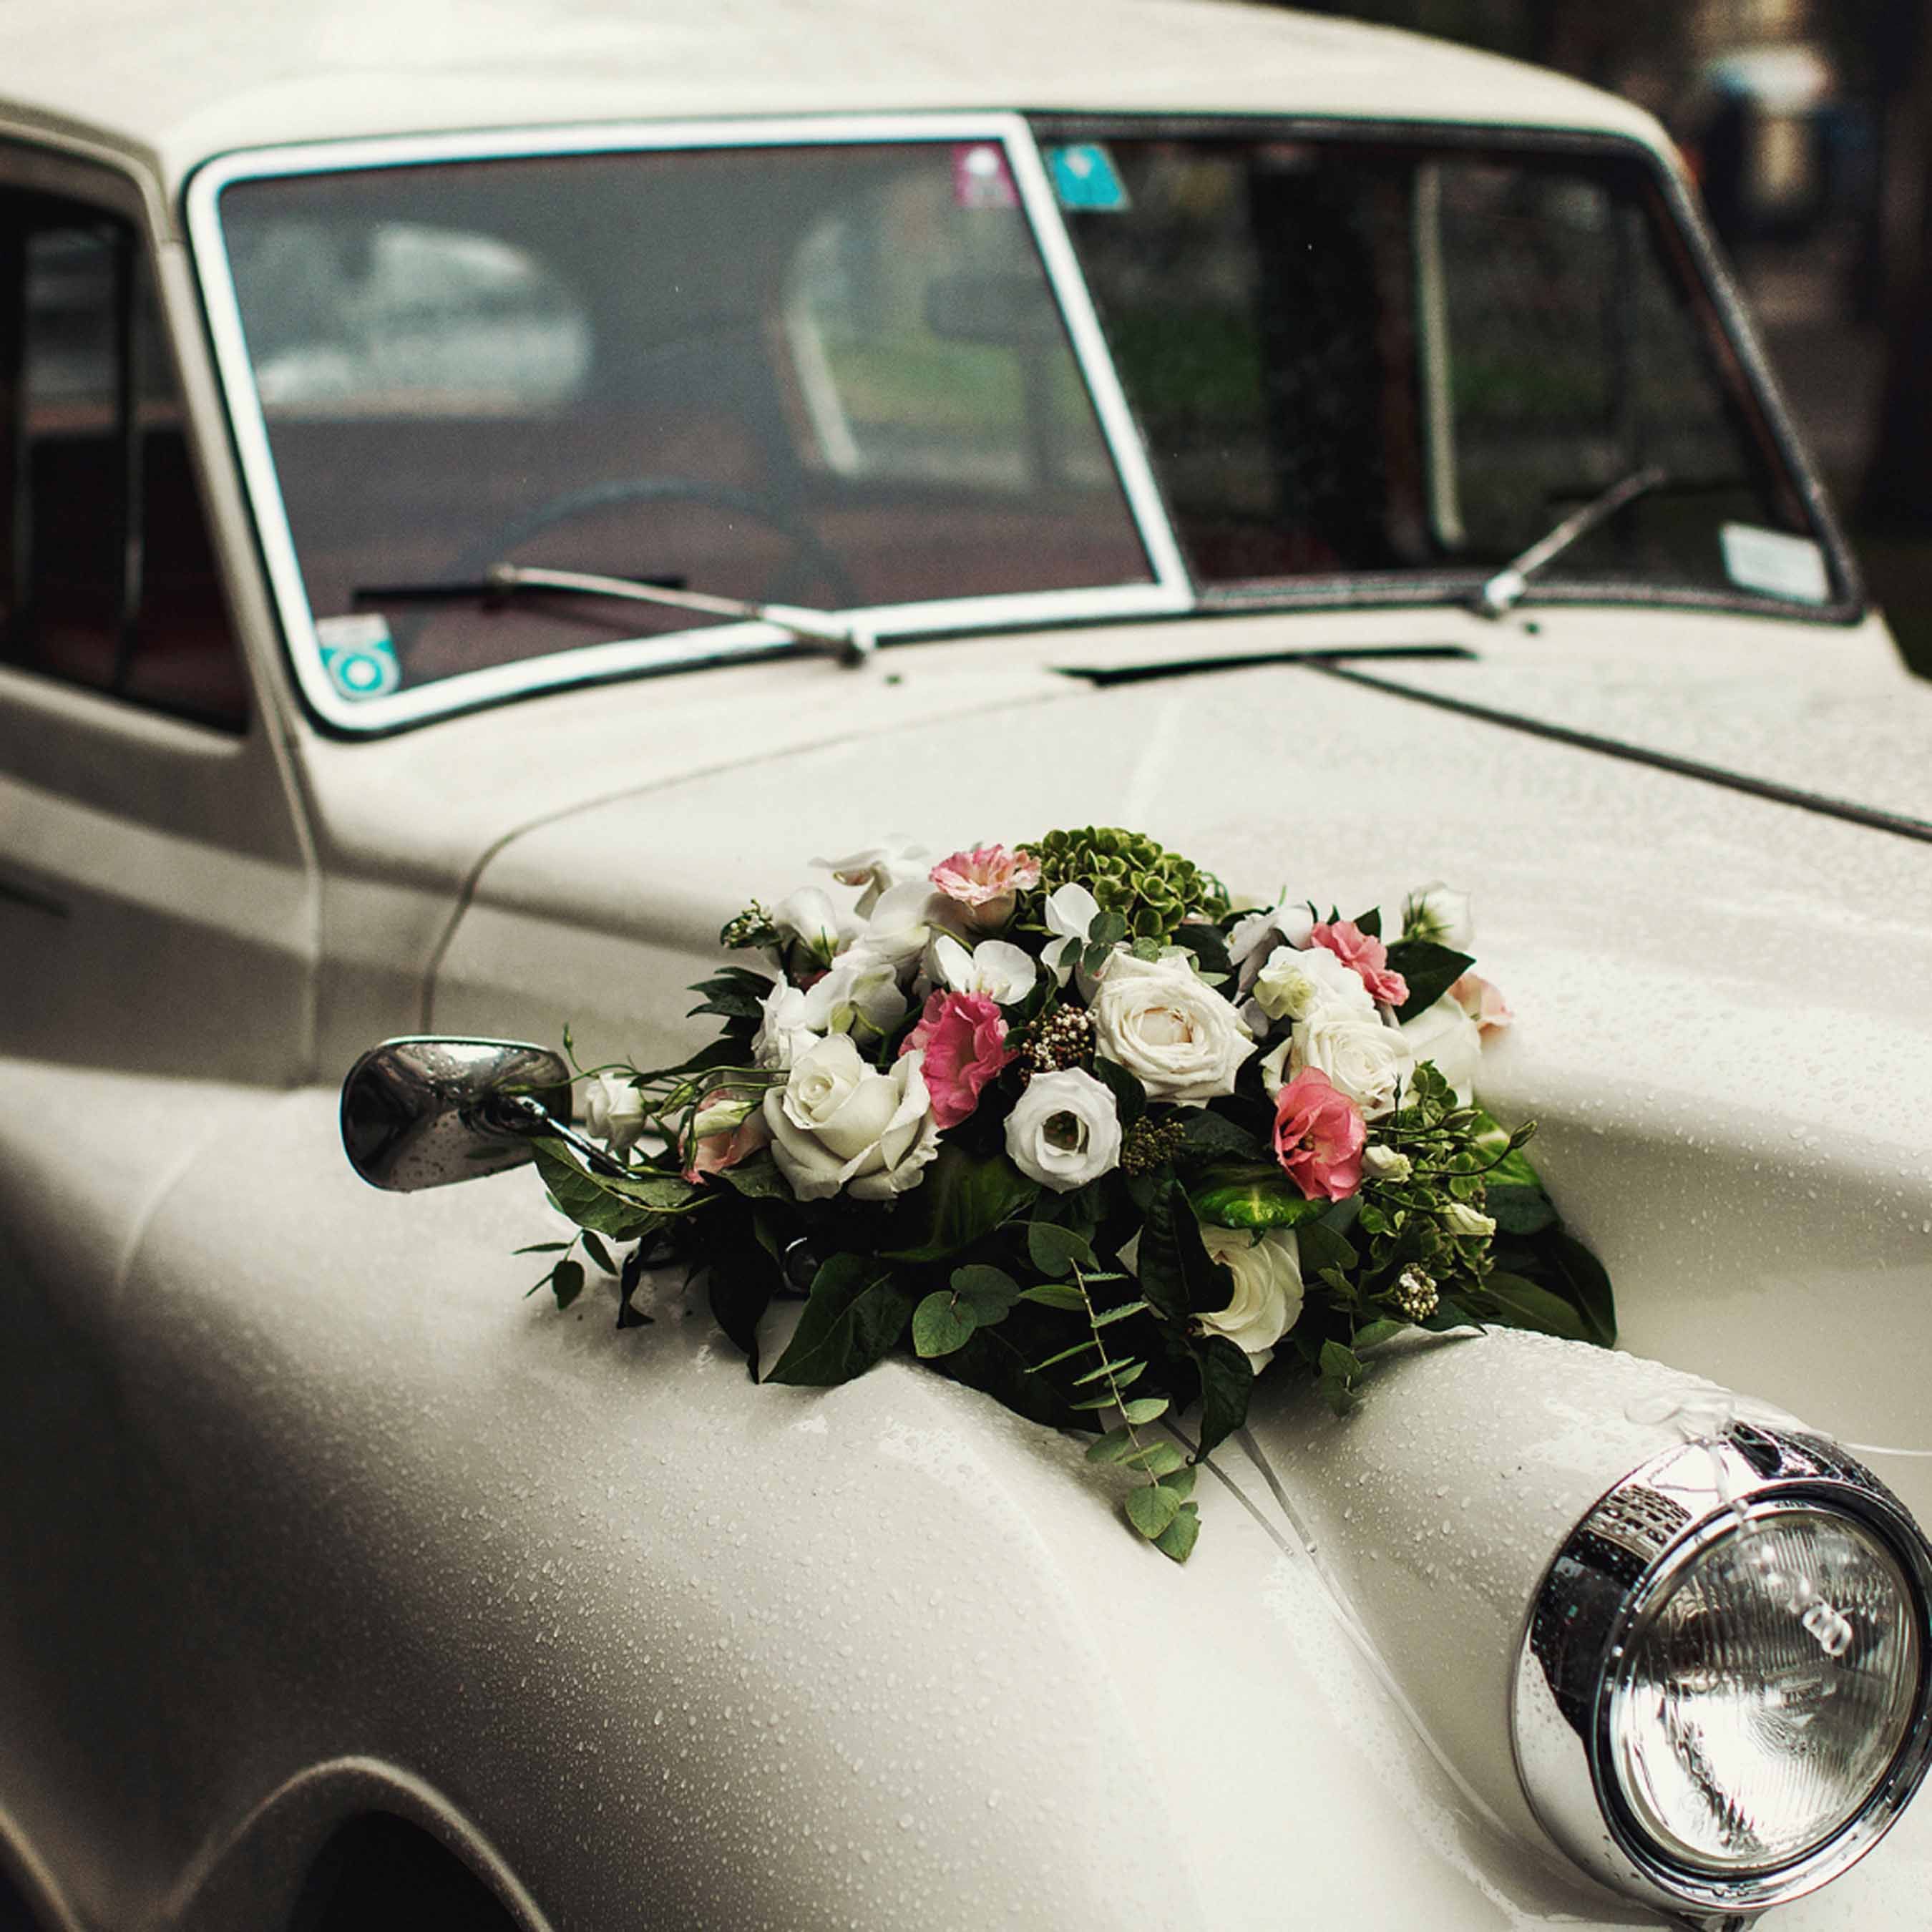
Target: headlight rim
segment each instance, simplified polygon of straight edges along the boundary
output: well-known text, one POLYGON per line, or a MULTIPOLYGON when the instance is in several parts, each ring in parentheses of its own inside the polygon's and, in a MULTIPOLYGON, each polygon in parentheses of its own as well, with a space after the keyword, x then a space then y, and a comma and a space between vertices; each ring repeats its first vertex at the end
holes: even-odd
POLYGON ((1520 1651, 1512 1695, 1511 1732, 1520 1780, 1534 1814, 1560 1847, 1592 1875, 1639 1901, 1674 1912, 1757 1912, 1816 1890, 1855 1864, 1888 1829, 1932 1768, 1932 1547, 1901 1504, 1874 1474, 1826 1438, 1736 1422, 1715 1438, 1675 1445, 1631 1471, 1586 1512, 1558 1550, 1534 1594, 1520 1651), (1918 1678, 1900 1742, 1870 1796, 1836 1832, 1792 1859, 1742 1874, 1720 1874, 1676 1860, 1650 1839, 1630 1810, 1611 1760, 1610 1682, 1642 1609, 1743 1514, 1753 1520, 1804 1506, 1848 1517, 1873 1534, 1898 1564, 1911 1593, 1918 1644, 1918 1678))

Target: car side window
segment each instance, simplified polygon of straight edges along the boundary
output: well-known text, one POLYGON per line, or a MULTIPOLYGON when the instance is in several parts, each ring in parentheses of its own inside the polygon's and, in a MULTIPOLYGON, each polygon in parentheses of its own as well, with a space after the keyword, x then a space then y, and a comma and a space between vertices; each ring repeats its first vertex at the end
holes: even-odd
POLYGON ((183 409, 140 240, 129 223, 86 205, 38 192, 0 190, 0 662, 228 730, 243 729, 248 718, 246 686, 185 439, 183 409))

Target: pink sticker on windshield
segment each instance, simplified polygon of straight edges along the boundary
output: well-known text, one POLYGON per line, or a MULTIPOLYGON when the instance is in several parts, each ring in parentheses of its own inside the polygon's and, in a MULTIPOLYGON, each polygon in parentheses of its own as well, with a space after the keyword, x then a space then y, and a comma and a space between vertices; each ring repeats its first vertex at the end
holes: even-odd
POLYGON ((1017 207, 1019 198, 1000 146, 992 142, 956 144, 952 150, 953 198, 956 206, 970 209, 1010 209, 1017 207))

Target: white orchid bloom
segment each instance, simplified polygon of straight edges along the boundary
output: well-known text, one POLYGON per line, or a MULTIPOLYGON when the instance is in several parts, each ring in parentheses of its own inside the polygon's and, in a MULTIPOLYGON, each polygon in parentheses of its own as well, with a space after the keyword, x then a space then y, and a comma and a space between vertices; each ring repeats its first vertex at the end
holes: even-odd
POLYGON ((903 974, 924 955, 931 935, 938 894, 922 878, 890 886, 876 901, 857 946, 872 958, 887 961, 903 974))
POLYGON ((1065 986, 1101 909, 1091 892, 1078 884, 1070 883, 1058 888, 1045 901, 1044 915, 1048 931, 1054 935, 1042 950, 1042 958, 1060 985, 1065 986))
POLYGON ((1244 993, 1249 990, 1263 965, 1281 944, 1300 950, 1307 947, 1315 917, 1307 902, 1286 902, 1247 915, 1235 924, 1228 938, 1229 959, 1237 969, 1238 988, 1244 993))
POLYGON ((1034 960, 1021 948, 1004 940, 986 940, 970 950, 948 934, 938 934, 933 941, 931 956, 935 982, 952 992, 981 995, 1002 1006, 1017 1005, 1032 992, 1038 976, 1034 960))
POLYGON ((928 870, 922 862, 927 856, 924 848, 910 844, 896 850, 885 846, 873 846, 833 860, 816 857, 811 862, 814 867, 829 871, 838 882, 849 887, 864 887, 854 910, 860 919, 870 918, 883 894, 896 886, 926 879, 928 870))
POLYGON ((832 1034, 887 1032, 904 1017, 908 1006, 892 963, 868 956, 862 947, 854 947, 806 989, 778 983, 763 1002, 763 1020, 752 1043, 753 1060, 761 1067, 789 1070, 802 1054, 832 1034))
POLYGON ((1400 932, 1405 939, 1427 940, 1459 951, 1469 952, 1474 940, 1470 894, 1454 890, 1438 880, 1409 893, 1403 904, 1400 932))
POLYGON ((770 918, 778 934, 780 949, 794 965, 798 955, 826 967, 851 940, 854 929, 843 925, 831 898, 821 888, 805 887, 791 893, 774 908, 770 918))

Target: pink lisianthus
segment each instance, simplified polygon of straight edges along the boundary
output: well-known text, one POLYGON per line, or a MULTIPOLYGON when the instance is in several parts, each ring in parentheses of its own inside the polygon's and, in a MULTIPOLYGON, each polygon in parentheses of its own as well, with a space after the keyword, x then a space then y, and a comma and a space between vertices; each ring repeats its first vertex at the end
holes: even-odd
POLYGON ((963 908, 967 921, 978 931, 991 932, 1003 927, 1012 917, 1018 894, 1037 886, 1040 875, 1038 860, 1030 854, 1014 852, 998 844, 956 852, 935 865, 929 875, 934 886, 963 908))
POLYGON ((1484 1037, 1510 1024, 1514 1016, 1500 992, 1492 984, 1474 973, 1466 973, 1451 986, 1448 994, 1477 1024, 1479 1032, 1484 1037))
POLYGON ((901 1046, 900 1054, 920 1050, 925 1055, 922 1070, 934 1120, 940 1130, 950 1130, 975 1112, 982 1090, 1014 1056, 1005 1044, 1006 1024, 995 1001, 980 994, 937 991, 928 998, 919 1022, 901 1046))
POLYGON ((704 1095, 694 1120, 694 1135, 690 1160, 683 1171, 683 1178, 694 1184, 706 1176, 736 1166, 768 1144, 772 1136, 761 1111, 758 1093, 721 1087, 704 1095))
POLYGON ((1374 1000, 1396 1008, 1406 1004, 1409 994, 1403 975, 1387 968, 1387 948, 1381 939, 1364 933, 1353 921, 1314 922, 1310 934, 1310 944, 1327 949, 1358 974, 1374 1000))
POLYGON ((1354 1193, 1360 1185, 1366 1132, 1362 1112, 1318 1070, 1310 1067, 1282 1088, 1277 1100, 1273 1144, 1282 1166, 1306 1198, 1342 1200, 1354 1193))

